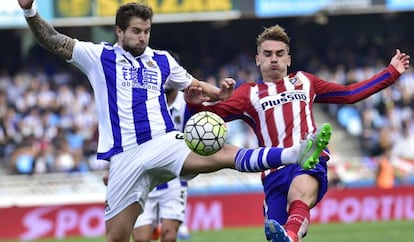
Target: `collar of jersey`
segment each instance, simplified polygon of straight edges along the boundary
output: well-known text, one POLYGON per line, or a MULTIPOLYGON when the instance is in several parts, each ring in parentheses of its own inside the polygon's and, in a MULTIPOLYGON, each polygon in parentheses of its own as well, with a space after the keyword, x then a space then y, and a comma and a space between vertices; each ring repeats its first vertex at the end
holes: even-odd
POLYGON ((154 51, 148 45, 146 48, 143 54, 139 56, 135 57, 131 54, 123 49, 123 48, 118 45, 118 43, 115 43, 113 46, 114 49, 116 53, 127 56, 128 58, 137 59, 141 58, 145 56, 150 56, 151 58, 154 54, 154 51))

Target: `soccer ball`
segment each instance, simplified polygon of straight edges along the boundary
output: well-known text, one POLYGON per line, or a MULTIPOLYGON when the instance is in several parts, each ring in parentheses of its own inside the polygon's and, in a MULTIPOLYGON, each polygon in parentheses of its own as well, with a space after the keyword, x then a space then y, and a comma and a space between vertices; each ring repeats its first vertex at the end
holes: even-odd
POLYGON ((227 132, 227 128, 225 123, 223 119, 215 113, 207 111, 201 111, 201 112, 194 114, 187 122, 185 126, 184 133, 184 138, 187 145, 191 150, 200 155, 206 156, 211 155, 217 152, 224 146, 226 138, 227 132))

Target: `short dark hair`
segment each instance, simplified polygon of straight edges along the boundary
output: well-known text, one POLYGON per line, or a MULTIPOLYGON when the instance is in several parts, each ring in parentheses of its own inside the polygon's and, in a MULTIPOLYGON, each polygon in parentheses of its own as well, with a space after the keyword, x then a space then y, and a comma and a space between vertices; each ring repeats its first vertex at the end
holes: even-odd
POLYGON ((274 26, 267 28, 265 28, 263 32, 259 34, 256 40, 257 47, 259 47, 264 41, 269 40, 279 41, 283 42, 287 45, 288 49, 290 44, 290 39, 288 35, 282 27, 278 25, 274 25, 274 26))
POLYGON ((129 25, 130 20, 134 17, 138 17, 144 20, 148 20, 148 19, 152 22, 153 15, 153 11, 151 7, 147 5, 134 2, 130 2, 132 3, 127 3, 120 6, 117 11, 116 16, 115 25, 119 27, 121 30, 125 31, 126 29, 129 25))

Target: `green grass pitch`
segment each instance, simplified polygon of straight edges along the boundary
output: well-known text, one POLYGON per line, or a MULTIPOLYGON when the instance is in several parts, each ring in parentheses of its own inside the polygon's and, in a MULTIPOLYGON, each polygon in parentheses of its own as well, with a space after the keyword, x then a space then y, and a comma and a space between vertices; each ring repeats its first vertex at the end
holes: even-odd
MULTIPOLYGON (((410 221, 376 222, 371 223, 367 222, 362 223, 342 224, 315 224, 311 225, 308 235, 305 237, 304 242, 391 242, 414 242, 414 220, 410 221)), ((262 228, 236 228, 234 229, 228 229, 217 231, 193 231, 189 240, 179 242, 266 242, 262 228)), ((89 242, 106 241, 103 237, 99 238, 75 238, 56 240, 39 240, 35 242, 50 242, 54 241, 63 242, 89 242)))

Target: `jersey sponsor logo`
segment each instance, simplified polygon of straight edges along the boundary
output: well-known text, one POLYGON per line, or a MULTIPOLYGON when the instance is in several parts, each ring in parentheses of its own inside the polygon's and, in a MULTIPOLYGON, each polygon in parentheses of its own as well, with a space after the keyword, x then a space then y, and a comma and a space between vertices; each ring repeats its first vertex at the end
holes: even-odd
POLYGON ((286 91, 282 93, 276 95, 268 96, 263 98, 259 101, 263 111, 273 108, 280 105, 295 101, 302 101, 306 102, 308 101, 308 97, 307 96, 303 90, 293 90, 291 91, 286 91))
POLYGON ((142 70, 142 77, 141 79, 138 73, 139 73, 139 68, 137 67, 123 67, 122 70, 122 76, 124 80, 123 80, 121 84, 123 87, 127 87, 143 89, 151 90, 156 91, 160 91, 160 88, 159 88, 157 83, 159 78, 158 73, 157 71, 144 68, 142 70))

